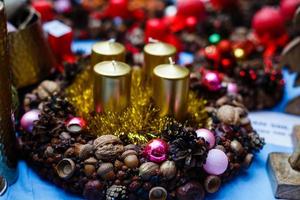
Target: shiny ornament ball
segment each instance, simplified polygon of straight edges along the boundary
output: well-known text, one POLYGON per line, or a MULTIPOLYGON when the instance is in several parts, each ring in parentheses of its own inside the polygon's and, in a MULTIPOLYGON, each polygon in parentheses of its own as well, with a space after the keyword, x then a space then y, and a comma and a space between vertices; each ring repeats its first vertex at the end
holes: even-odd
POLYGON ((110 0, 108 4, 108 8, 107 13, 110 17, 118 17, 127 18, 129 14, 128 5, 128 0, 110 0))
POLYGON ((41 113, 41 111, 37 109, 33 109, 35 110, 31 110, 25 113, 22 117, 20 122, 21 124, 22 129, 23 129, 31 133, 33 129, 34 125, 34 122, 39 120, 39 116, 41 113))
POLYGON ((148 143, 144 149, 143 155, 150 161, 158 163, 160 163, 166 160, 167 158, 168 149, 169 149, 168 145, 164 140, 160 139, 153 139, 148 143))
POLYGON ((280 11, 286 21, 292 20, 297 9, 300 4, 300 0, 281 0, 280 5, 280 11))
POLYGON ((67 130, 73 133, 76 133, 81 131, 86 125, 86 123, 84 119, 79 117, 73 117, 68 120, 67 120, 65 124, 66 124, 67 130))
POLYGON ((274 37, 275 36, 279 36, 284 32, 285 28, 284 19, 280 12, 280 10, 274 7, 269 7, 267 6, 258 11, 254 16, 252 22, 252 28, 254 29, 255 33, 259 35, 260 36, 267 34, 274 37))
POLYGON ((145 30, 145 39, 146 43, 148 42, 150 38, 157 40, 164 41, 165 37, 167 33, 167 28, 163 20, 156 18, 151 19, 147 20, 145 30))
POLYGON ((197 137, 200 138, 200 137, 204 138, 205 141, 209 143, 209 147, 210 149, 214 147, 215 145, 215 138, 214 134, 210 131, 206 129, 200 129, 196 130, 197 137))
POLYGON ((221 89, 221 83, 222 83, 221 79, 218 74, 217 72, 216 72, 209 71, 204 74, 202 82, 205 87, 209 90, 212 91, 216 91, 220 89, 221 89))
POLYGON ((221 54, 227 54, 231 52, 232 50, 232 45, 230 41, 228 40, 221 40, 218 44, 217 46, 218 50, 221 54))
POLYGON ((222 151, 218 149, 211 149, 208 153, 207 157, 206 162, 203 167, 206 172, 212 175, 219 175, 224 173, 227 168, 228 164, 228 158, 226 154, 222 151))
POLYGON ((233 7, 237 4, 237 1, 235 0, 212 0, 210 1, 214 8, 219 10, 232 8, 233 7))
POLYGON ((188 16, 193 16, 197 18, 198 18, 202 17, 205 11, 204 3, 200 0, 177 0, 177 14, 181 16, 190 17, 188 16))
POLYGON ((237 94, 238 92, 238 87, 236 83, 228 83, 227 88, 227 93, 230 94, 237 94))

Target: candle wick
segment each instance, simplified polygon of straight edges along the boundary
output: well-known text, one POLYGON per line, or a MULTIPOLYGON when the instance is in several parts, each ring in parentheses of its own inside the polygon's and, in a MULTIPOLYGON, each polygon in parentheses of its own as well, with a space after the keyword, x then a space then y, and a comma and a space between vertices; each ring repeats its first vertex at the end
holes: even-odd
POLYGON ((175 64, 175 63, 172 58, 173 57, 169 57, 169 59, 170 65, 174 66, 175 64))
POLYGON ((114 61, 113 59, 112 64, 114 68, 114 71, 116 71, 116 66, 117 64, 115 60, 114 61))
POLYGON ((158 43, 160 41, 151 37, 147 40, 151 43, 158 43))

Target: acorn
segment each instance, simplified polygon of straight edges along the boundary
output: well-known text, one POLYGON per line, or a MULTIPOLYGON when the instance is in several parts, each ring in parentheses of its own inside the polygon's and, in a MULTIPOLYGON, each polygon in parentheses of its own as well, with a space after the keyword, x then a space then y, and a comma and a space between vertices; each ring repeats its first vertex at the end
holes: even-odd
POLYGON ((121 155, 121 159, 123 159, 126 166, 129 168, 134 169, 132 168, 137 168, 139 165, 139 160, 137 156, 138 155, 136 151, 134 150, 128 150, 122 153, 124 154, 121 155))
POLYGON ((217 176, 211 175, 207 177, 206 178, 204 182, 204 186, 205 190, 209 193, 214 193, 218 191, 221 185, 221 179, 217 176))
POLYGON ((242 165, 243 167, 248 168, 249 168, 249 167, 252 163, 254 156, 252 153, 248 153, 245 157, 243 162, 242 165))
POLYGON ((244 151, 244 149, 242 145, 239 141, 235 140, 233 140, 232 142, 231 140, 230 147, 231 148, 233 152, 238 153, 236 154, 241 155, 244 151))
POLYGON ((167 198, 167 193, 166 189, 165 189, 162 187, 155 187, 151 189, 149 193, 149 200, 166 200, 167 198))
POLYGON ((159 165, 153 162, 145 162, 147 163, 143 163, 139 168, 139 175, 142 179, 147 180, 149 179, 157 173, 157 170, 159 170, 159 165))
POLYGON ((176 165, 174 161, 166 161, 162 163, 160 167, 160 171, 163 177, 167 180, 169 180, 176 176, 177 172, 177 170, 176 165))
POLYGON ((113 180, 115 177, 114 168, 112 163, 102 163, 98 169, 97 172, 98 175, 105 180, 113 180))
POLYGON ((125 151, 129 150, 133 150, 137 152, 139 151, 139 147, 138 146, 133 144, 128 144, 130 145, 126 145, 124 148, 125 151))
POLYGON ((63 159, 57 164, 55 168, 56 168, 56 171, 60 178, 67 179, 71 177, 75 171, 76 166, 75 165, 74 161, 71 159, 70 159, 67 158, 63 159))
POLYGON ((91 155, 93 154, 94 149, 93 145, 89 144, 83 144, 85 145, 77 143, 75 145, 75 154, 81 159, 86 159, 91 155))
POLYGON ((87 176, 91 176, 96 170, 95 164, 96 165, 98 161, 95 158, 91 157, 90 158, 85 160, 84 163, 84 172, 86 175, 87 176))

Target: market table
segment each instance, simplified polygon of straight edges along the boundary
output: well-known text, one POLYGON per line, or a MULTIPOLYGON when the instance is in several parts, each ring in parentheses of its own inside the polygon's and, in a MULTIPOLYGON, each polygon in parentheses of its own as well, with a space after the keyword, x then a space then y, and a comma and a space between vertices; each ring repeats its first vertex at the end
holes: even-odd
MULTIPOLYGON (((273 194, 267 172, 266 163, 268 154, 275 151, 280 152, 292 152, 292 147, 282 146, 267 143, 263 149, 255 158, 249 170, 239 173, 241 174, 227 183, 223 184, 220 190, 214 194, 207 195, 206 199, 230 200, 234 199, 245 200, 264 200, 268 199, 269 200, 274 199, 273 194)), ((79 197, 65 192, 51 183, 41 179, 24 161, 20 161, 18 167, 19 173, 19 177, 16 183, 10 187, 4 195, 0 199, 1 200, 41 200, 39 199, 48 200, 61 200, 69 200, 82 199, 79 197)), ((300 89, 293 88, 293 83, 296 76, 297 75, 284 71, 284 75, 286 83, 286 88, 283 100, 280 104, 271 110, 273 112, 283 112, 284 106, 288 100, 300 94, 300 89)), ((80 50, 84 52, 88 51, 93 41, 85 41, 83 42, 75 42, 72 49, 76 51, 80 50)), ((188 55, 184 55, 181 60, 189 59, 188 55)), ((300 117, 298 117, 299 123, 300 125, 300 117)))

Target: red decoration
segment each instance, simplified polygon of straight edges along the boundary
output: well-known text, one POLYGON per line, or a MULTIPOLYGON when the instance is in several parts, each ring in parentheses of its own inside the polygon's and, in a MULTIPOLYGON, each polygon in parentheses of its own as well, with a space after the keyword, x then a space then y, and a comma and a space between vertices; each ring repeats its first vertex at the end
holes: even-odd
POLYGON ((217 47, 220 53, 222 54, 226 54, 231 53, 232 49, 232 45, 230 41, 228 40, 222 40, 218 43, 217 47))
POLYGON ((268 7, 265 7, 260 10, 254 15, 252 23, 252 27, 257 35, 260 37, 265 37, 266 35, 273 38, 282 35, 285 31, 285 27, 284 20, 280 12, 277 8, 266 6, 268 7))
POLYGON ((144 151, 143 153, 145 157, 149 160, 153 162, 160 163, 166 160, 167 159, 167 155, 169 147, 169 146, 164 140, 160 139, 153 139, 145 146, 144 151))
POLYGON ((73 117, 71 118, 65 122, 66 127, 68 131, 73 132, 79 132, 83 129, 84 129, 86 125, 86 121, 83 118, 79 117, 73 117))
POLYGON ((185 19, 186 28, 190 31, 192 32, 196 30, 197 22, 197 21, 196 17, 192 16, 190 16, 185 19))
POLYGON ((235 0, 210 0, 214 8, 218 10, 227 9, 232 8, 230 7, 236 6, 237 1, 235 0))
POLYGON ((155 19, 151 19, 147 20, 146 24, 145 33, 145 41, 148 42, 150 37, 157 40, 164 41, 165 37, 168 32, 168 31, 167 27, 162 19, 154 18, 155 19))
POLYGON ((222 85, 221 87, 222 82, 221 78, 218 72, 210 71, 205 71, 203 74, 202 79, 202 83, 208 90, 213 91, 217 91, 217 90, 221 89, 222 85))
POLYGON ((107 16, 112 17, 117 17, 128 18, 130 13, 129 14, 128 5, 128 0, 110 0, 109 3, 108 7, 106 11, 107 16))
POLYGON ((298 6, 300 6, 300 0, 281 0, 280 7, 280 11, 286 21, 292 20, 293 17, 295 13, 298 6))
POLYGON ((181 16, 190 17, 188 16, 193 16, 199 19, 201 17, 203 17, 205 10, 204 4, 202 0, 177 0, 177 14, 181 16))
POLYGON ((36 0, 32 2, 32 6, 41 14, 41 18, 42 22, 50 21, 53 20, 54 16, 54 10, 52 2, 45 0, 36 0))

